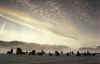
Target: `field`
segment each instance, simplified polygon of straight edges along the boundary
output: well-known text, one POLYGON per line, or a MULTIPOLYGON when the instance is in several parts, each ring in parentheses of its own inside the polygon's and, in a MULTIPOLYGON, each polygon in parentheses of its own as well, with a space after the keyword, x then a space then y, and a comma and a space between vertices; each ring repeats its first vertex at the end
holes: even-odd
POLYGON ((87 57, 83 56, 78 56, 80 57, 74 56, 14 56, 0 55, 0 64, 100 64, 100 56, 85 56, 87 57))

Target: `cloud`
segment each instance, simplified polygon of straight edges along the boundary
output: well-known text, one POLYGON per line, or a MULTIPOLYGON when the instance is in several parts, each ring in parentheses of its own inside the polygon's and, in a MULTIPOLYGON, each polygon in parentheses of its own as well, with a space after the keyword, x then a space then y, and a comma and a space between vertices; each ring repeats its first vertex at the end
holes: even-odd
MULTIPOLYGON (((5 2, 2 0, 0 1, 4 4, 1 4, 0 5, 0 17, 4 17, 2 18, 7 19, 8 22, 12 22, 16 24, 18 24, 23 26, 25 26, 20 28, 24 29, 26 27, 30 28, 20 31, 15 30, 15 32, 13 29, 8 31, 8 32, 2 34, 3 37, 7 39, 14 40, 14 39, 18 40, 18 38, 25 41, 34 41, 43 44, 50 44, 63 45, 67 45, 73 47, 77 47, 86 46, 86 44, 93 45, 94 43, 95 45, 94 40, 97 41, 99 40, 99 30, 100 29, 96 28, 100 26, 98 20, 95 20, 95 9, 94 7, 96 6, 94 1, 72 0, 52 0, 54 1, 49 0, 45 0, 45 2, 41 0, 13 0, 15 1, 9 0, 9 4, 8 1, 5 1, 5 2), (29 31, 27 30, 31 29, 34 31, 29 31), (10 36, 10 35, 14 34, 16 36, 10 36), (19 35, 20 32, 23 35, 19 35), (8 35, 8 36, 5 36, 5 34, 8 35), (8 6, 5 7, 6 4, 8 6), (89 43, 92 42, 91 44, 89 43), (37 32, 39 33, 36 33, 37 32), (21 37, 23 38, 20 38, 21 37)), ((15 28, 17 27, 11 26, 15 28)), ((20 27, 19 25, 18 27, 20 27)), ((97 12, 96 13, 97 15, 97 12)))

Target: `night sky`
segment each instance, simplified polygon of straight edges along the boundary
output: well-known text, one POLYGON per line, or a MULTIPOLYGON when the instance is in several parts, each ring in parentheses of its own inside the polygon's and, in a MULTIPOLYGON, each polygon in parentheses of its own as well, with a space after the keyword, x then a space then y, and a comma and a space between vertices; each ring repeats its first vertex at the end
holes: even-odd
POLYGON ((100 41, 100 17, 100 0, 0 0, 0 40, 9 41, 16 40, 21 41, 32 42, 42 44, 47 44, 60 45, 64 45, 69 46, 73 48, 77 48, 85 46, 94 47, 97 45, 100 45, 99 43, 100 41))

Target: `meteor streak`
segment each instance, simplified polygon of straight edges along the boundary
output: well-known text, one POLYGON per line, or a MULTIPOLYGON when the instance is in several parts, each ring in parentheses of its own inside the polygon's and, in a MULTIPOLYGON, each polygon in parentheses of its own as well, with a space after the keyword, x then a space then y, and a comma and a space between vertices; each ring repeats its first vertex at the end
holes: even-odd
MULTIPOLYGON (((32 28, 30 29, 34 29, 38 31, 47 32, 48 31, 54 34, 55 33, 55 36, 57 34, 57 36, 59 34, 59 37, 60 36, 66 38, 66 37, 69 38, 77 40, 78 39, 73 36, 66 35, 68 36, 66 36, 62 35, 58 33, 58 34, 57 33, 53 32, 51 31, 54 26, 55 25, 53 25, 49 23, 40 22, 37 20, 29 16, 27 16, 15 11, 14 12, 9 10, 4 9, 0 9, 0 12, 4 14, 0 14, 0 16, 1 16, 13 22, 26 26, 32 28), (5 14, 7 15, 4 15, 5 14)), ((76 31, 75 30, 75 32, 76 32, 76 31)))
MULTIPOLYGON (((74 41, 75 43, 76 39, 74 39, 73 37, 69 36, 67 37, 65 36, 60 34, 57 34, 57 33, 53 32, 50 30, 53 26, 51 24, 47 24, 47 23, 46 24, 41 22, 38 22, 39 21, 32 18, 31 20, 31 17, 29 17, 25 15, 22 15, 16 12, 13 12, 8 10, 6 11, 2 9, 0 9, 0 11, 1 12, 0 15, 2 17, 10 21, 14 22, 14 23, 20 24, 22 25, 31 28, 31 29, 35 30, 45 35, 47 39, 46 40, 43 40, 43 42, 46 41, 48 42, 50 38, 51 39, 50 41, 53 40, 55 42, 58 39, 62 41, 63 40, 64 41, 70 40, 67 42, 72 41, 73 42, 74 41), (54 39, 52 39, 53 37, 54 39), (8 13, 8 12, 10 12, 8 13), (49 28, 51 28, 49 29, 49 28), (49 35, 49 36, 48 36, 49 35)), ((67 43, 63 42, 63 44, 60 43, 60 41, 56 45, 63 45, 67 43)), ((73 44, 71 42, 69 44, 67 44, 68 46, 73 46, 73 44)), ((41 44, 41 38, 40 41, 36 40, 38 42, 41 44)), ((2 29, 5 27, 5 24, 3 25, 2 29)), ((51 43, 48 43, 48 44, 51 44, 51 43)), ((80 46, 80 44, 77 45, 80 46)), ((77 47, 74 45, 74 47, 77 47)), ((53 45, 54 43, 52 43, 53 45)), ((32 40, 35 41, 35 40, 32 40)), ((33 35, 34 36, 34 35, 33 35)), ((39 37, 40 38, 40 37, 39 37)))
POLYGON ((3 33, 5 29, 7 23, 4 22, 1 27, 0 32, 1 33, 3 33))

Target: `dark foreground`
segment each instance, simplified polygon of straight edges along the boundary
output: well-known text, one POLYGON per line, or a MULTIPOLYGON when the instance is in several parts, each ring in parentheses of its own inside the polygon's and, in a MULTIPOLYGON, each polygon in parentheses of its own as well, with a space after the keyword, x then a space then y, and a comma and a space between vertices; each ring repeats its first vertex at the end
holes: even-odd
POLYGON ((0 55, 0 64, 100 64, 100 56, 12 56, 14 55, 10 56, 4 55, 0 55))

